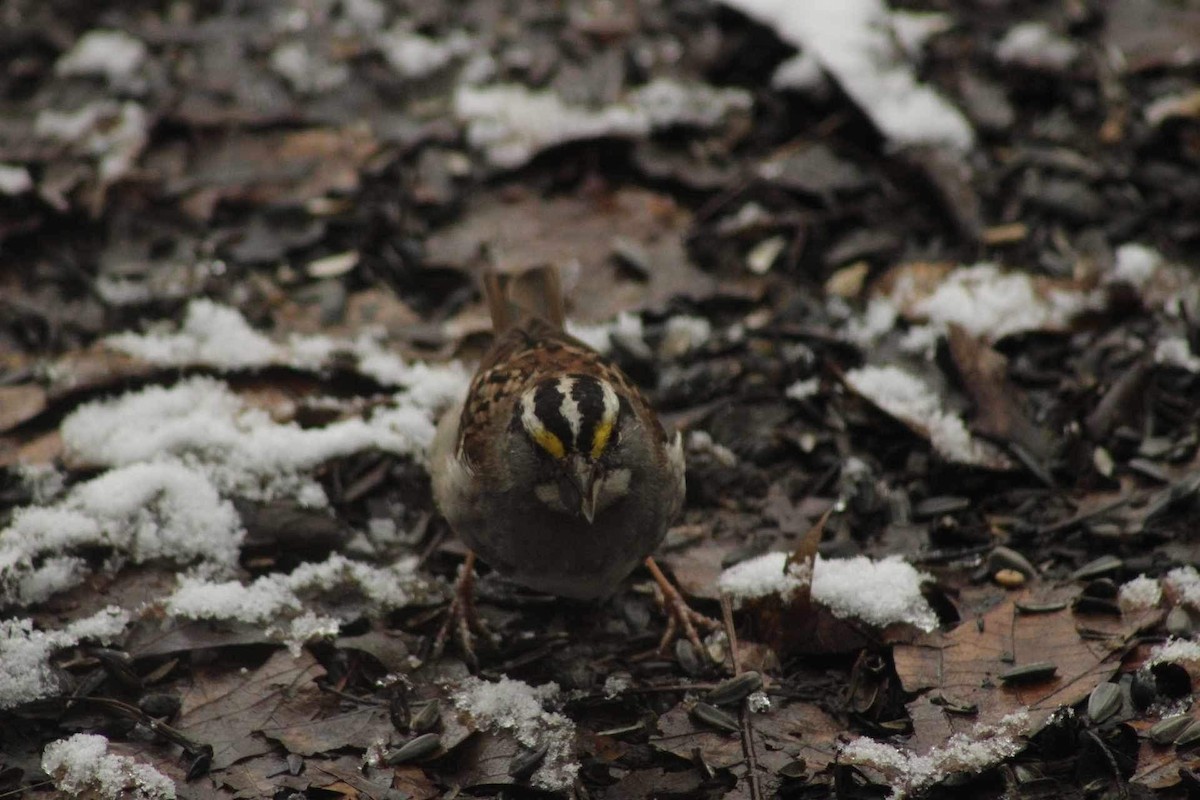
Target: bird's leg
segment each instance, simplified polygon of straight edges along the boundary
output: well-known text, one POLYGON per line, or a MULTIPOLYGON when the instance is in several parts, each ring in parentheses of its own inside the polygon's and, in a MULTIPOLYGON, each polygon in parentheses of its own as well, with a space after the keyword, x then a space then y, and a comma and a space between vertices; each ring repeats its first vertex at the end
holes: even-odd
POLYGON ((666 653, 668 646, 678 635, 681 628, 699 656, 706 652, 697 631, 697 626, 709 630, 717 630, 722 626, 719 622, 696 611, 689 606, 676 588, 671 584, 652 557, 647 557, 644 563, 651 573, 659 589, 659 601, 668 618, 668 624, 659 646, 659 653, 666 653))
POLYGON ((478 661, 474 648, 475 633, 493 645, 495 639, 478 615, 474 602, 475 564, 476 557, 473 550, 468 550, 464 562, 460 567, 454 588, 453 596, 445 618, 435 637, 431 652, 431 660, 440 657, 444 650, 447 639, 453 634, 461 649, 465 660, 473 667, 478 667, 478 661))

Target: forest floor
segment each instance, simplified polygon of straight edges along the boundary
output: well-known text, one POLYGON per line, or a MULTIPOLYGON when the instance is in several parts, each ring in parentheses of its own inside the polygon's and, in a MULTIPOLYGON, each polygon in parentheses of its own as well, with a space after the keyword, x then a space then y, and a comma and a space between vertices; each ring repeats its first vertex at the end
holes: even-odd
POLYGON ((220 3, 1 1, 0 16, 0 796, 243 798, 578 797, 582 798, 1183 797, 1200 793, 1200 712, 1193 703, 1200 656, 1200 8, 1166 0, 1066 0, 1060 3, 735 0, 588 2, 310 0, 220 3), (544 264, 560 267, 573 331, 622 365, 686 442, 688 503, 657 555, 692 605, 724 623, 699 652, 685 643, 655 652, 664 622, 649 574, 638 570, 607 603, 570 603, 511 586, 481 567, 479 610, 497 638, 473 673, 455 650, 433 661, 428 654, 465 551, 432 507, 425 457, 438 415, 461 394, 490 333, 477 276, 544 264))

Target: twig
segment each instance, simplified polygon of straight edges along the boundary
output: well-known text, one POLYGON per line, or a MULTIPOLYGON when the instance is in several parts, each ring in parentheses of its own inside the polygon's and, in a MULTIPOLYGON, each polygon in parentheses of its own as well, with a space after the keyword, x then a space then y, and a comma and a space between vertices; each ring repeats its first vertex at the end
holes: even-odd
POLYGON ((728 593, 722 592, 720 599, 723 621, 729 644, 732 672, 735 677, 740 674, 741 670, 738 651, 738 641, 733 621, 731 600, 728 593))
POLYGON ((1123 777, 1120 769, 1110 749, 1094 730, 1088 729, 1085 734, 1094 741, 1107 761, 1111 769, 1118 788, 1119 796, 1124 800, 1128 800, 1129 794, 1127 785, 1123 777))
MULTIPOLYGON (((759 778, 756 752, 753 740, 753 723, 747 703, 743 700, 739 720, 739 725, 742 747, 748 768, 751 800, 761 800, 762 792, 759 778)), ((738 654, 738 642, 733 617, 731 600, 728 593, 722 593, 720 598, 723 621, 729 644, 733 676, 739 676, 742 670, 738 654)))
POLYGON ((0 793, 0 798, 12 797, 20 795, 28 790, 33 790, 52 785, 53 781, 48 780, 31 784, 27 786, 19 786, 14 789, 0 793))
POLYGON ((187 736, 177 729, 148 715, 140 709, 115 699, 99 697, 74 697, 67 699, 66 705, 81 703, 105 709, 132 720, 147 727, 157 735, 181 747, 190 754, 198 755, 203 754, 211 755, 213 749, 210 745, 194 740, 187 736))
POLYGON ((762 792, 759 778, 756 752, 753 740, 753 728, 752 717, 746 703, 743 701, 741 712, 739 716, 743 752, 747 760, 751 800, 762 800, 762 792))

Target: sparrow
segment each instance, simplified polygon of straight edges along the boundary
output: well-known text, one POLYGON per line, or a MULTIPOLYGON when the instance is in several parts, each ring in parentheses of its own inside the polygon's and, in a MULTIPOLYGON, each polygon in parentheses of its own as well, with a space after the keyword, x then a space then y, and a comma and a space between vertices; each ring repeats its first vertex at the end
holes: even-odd
POLYGON ((558 596, 585 600, 609 597, 638 565, 645 564, 658 586, 669 621, 659 647, 664 650, 681 628, 698 652, 703 652, 696 626, 714 630, 719 624, 691 609, 651 557, 685 502, 685 463, 681 435, 668 433, 640 390, 617 365, 565 331, 565 311, 557 269, 549 266, 533 269, 516 279, 489 270, 482 279, 495 341, 483 357, 462 401, 443 415, 431 449, 430 465, 435 503, 453 530, 469 546, 446 621, 435 639, 434 652, 439 653, 452 629, 465 653, 474 661, 472 631, 487 635, 473 607, 473 585, 476 554, 497 573, 526 587, 558 596))

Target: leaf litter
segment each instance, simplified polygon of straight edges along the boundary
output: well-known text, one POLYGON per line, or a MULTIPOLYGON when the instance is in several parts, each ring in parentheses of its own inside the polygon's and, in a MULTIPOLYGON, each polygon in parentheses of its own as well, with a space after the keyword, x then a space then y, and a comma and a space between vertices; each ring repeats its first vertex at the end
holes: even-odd
MULTIPOLYGON (((143 763, 195 796, 323 790, 365 796, 524 789, 526 780, 567 793, 665 792, 755 797, 840 786, 851 773, 915 794, 951 777, 969 787, 1025 745, 1070 728, 1068 708, 1116 681, 1150 695, 1096 728, 1096 742, 1185 708, 1196 671, 1191 529, 1195 500, 1195 209, 1185 78, 1187 10, 1154 7, 1134 26, 1126 9, 1002 12, 983 36, 969 14, 901 12, 870 1, 829 7, 732 0, 721 10, 515 12, 516 24, 493 26, 487 0, 473 0, 460 19, 363 2, 105 16, 103 28, 52 7, 31 9, 11 35, 23 48, 4 84, 14 110, 0 132, 0 191, 5 197, 0 445, 5 511, 0 526, 0 592, 16 616, 4 623, 2 699, 24 734, 50 708, 60 723, 36 728, 47 771, 67 794, 108 775, 132 791, 143 763), (706 642, 719 670, 683 647, 672 660, 628 656, 653 637, 651 596, 636 584, 595 617, 483 584, 483 609, 506 645, 483 678, 466 678, 460 663, 422 664, 419 647, 457 553, 432 519, 421 463, 438 413, 464 388, 469 369, 444 357, 475 352, 481 327, 468 276, 484 260, 508 270, 547 261, 564 267, 578 330, 619 360, 688 431, 690 513, 668 538, 665 560, 694 601, 715 608, 722 574, 740 576, 725 631, 706 642), (313 556, 287 516, 252 518, 245 503, 284 503, 336 521, 345 534, 313 556), (436 756, 420 764, 361 766, 368 747, 402 748, 435 700, 436 756), (754 668, 766 683, 730 711, 695 711, 719 672, 754 668), (360 335, 364 290, 397 293, 402 309, 360 335), (204 754, 170 725, 208 737, 220 758, 188 777, 175 756, 204 754), (75 742, 89 764, 69 786, 59 750, 78 729, 107 731, 75 742), (179 714, 137 712, 158 693, 182 699, 179 714), (137 763, 114 755, 121 737, 139 742, 137 763), (998 567, 1020 560, 1017 579, 996 588, 998 567), (1093 45, 1132 60, 1092 64, 1093 45), (246 527, 287 527, 249 542, 246 527), (1031 664, 1041 671, 1019 685, 1010 674, 1031 664)), ((1175 786, 1195 764, 1189 753, 1143 744, 1136 771, 1104 773, 1117 791, 1175 786)))

